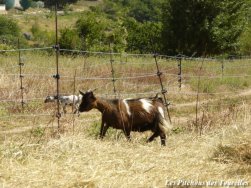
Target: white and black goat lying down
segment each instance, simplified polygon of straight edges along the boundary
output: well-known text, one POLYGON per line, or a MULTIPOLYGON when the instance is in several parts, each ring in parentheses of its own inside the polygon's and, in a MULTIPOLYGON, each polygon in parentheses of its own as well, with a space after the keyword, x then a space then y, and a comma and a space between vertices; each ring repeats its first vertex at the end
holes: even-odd
POLYGON ((157 97, 150 98, 132 99, 118 99, 108 100, 99 98, 95 96, 91 90, 84 92, 79 91, 82 96, 82 100, 79 109, 80 112, 84 112, 89 111, 92 109, 98 109, 102 114, 102 120, 100 134, 101 139, 105 136, 107 129, 110 127, 123 130, 123 131, 129 141, 130 139, 130 132, 133 131, 143 132, 149 130, 153 131, 153 135, 148 139, 148 143, 154 140, 159 135, 161 140, 161 145, 165 145, 166 138, 166 134, 171 130, 172 126, 165 120, 164 109, 164 105, 162 99, 157 97))
MULTIPOLYGON (((74 112, 74 113, 78 113, 79 111, 78 112, 79 105, 81 101, 82 97, 82 95, 71 95, 67 96, 59 96, 59 102, 63 109, 63 112, 66 113, 66 107, 69 106, 73 106, 74 112)), ((46 103, 51 102, 56 102, 57 100, 57 96, 47 96, 44 102, 46 103)))

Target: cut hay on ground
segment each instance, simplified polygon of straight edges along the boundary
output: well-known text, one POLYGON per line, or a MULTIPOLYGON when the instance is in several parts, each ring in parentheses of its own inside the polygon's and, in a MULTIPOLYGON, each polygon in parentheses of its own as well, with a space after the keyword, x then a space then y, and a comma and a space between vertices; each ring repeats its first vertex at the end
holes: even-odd
POLYGON ((241 144, 250 144, 251 132, 251 124, 246 122, 240 122, 201 136, 194 133, 174 134, 169 137, 167 147, 160 147, 158 141, 150 144, 146 144, 137 139, 137 134, 133 135, 133 141, 130 143, 122 139, 116 141, 110 137, 102 141, 86 135, 84 132, 73 135, 69 134, 62 135, 60 139, 52 139, 45 143, 37 144, 21 144, 7 139, 1 147, 0 156, 0 181, 2 187, 156 187, 164 187, 166 183, 174 183, 180 180, 205 182, 214 181, 236 182, 242 180, 251 184, 251 168, 250 164, 244 163, 239 163, 238 160, 229 160, 227 163, 218 159, 215 153, 219 151, 219 145, 232 147, 241 144))

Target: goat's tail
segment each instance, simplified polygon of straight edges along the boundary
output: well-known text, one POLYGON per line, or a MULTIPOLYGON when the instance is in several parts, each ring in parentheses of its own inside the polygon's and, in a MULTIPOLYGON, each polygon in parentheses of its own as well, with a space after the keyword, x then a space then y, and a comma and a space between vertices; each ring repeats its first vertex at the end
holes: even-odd
POLYGON ((169 123, 166 119, 161 116, 160 118, 159 125, 160 130, 166 134, 169 134, 171 131, 173 127, 171 123, 169 123))

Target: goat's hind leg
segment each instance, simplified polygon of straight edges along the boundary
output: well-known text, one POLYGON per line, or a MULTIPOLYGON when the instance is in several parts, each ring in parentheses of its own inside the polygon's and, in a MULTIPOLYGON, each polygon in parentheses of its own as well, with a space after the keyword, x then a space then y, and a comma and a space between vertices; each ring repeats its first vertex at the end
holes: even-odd
POLYGON ((155 131, 157 132, 154 132, 152 136, 146 141, 148 142, 152 142, 158 135, 159 137, 159 132, 155 131))
POLYGON ((105 135, 109 127, 109 126, 102 122, 100 132, 100 140, 101 138, 102 140, 105 135))
POLYGON ((64 114, 66 114, 67 113, 66 108, 66 104, 65 106, 64 104, 63 109, 64 114))
POLYGON ((162 146, 166 146, 166 134, 165 133, 161 131, 159 135, 160 135, 161 143, 162 146))

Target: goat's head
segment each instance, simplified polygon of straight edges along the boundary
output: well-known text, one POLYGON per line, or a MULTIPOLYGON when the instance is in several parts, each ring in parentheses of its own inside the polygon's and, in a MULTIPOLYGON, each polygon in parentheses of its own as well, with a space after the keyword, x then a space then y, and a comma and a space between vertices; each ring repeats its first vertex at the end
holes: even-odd
POLYGON ((93 91, 89 90, 86 92, 79 91, 82 96, 82 98, 81 102, 79 106, 79 111, 82 112, 90 111, 92 109, 96 106, 96 98, 93 93, 93 91))
POLYGON ((54 102, 55 101, 55 97, 53 96, 47 96, 44 102, 46 103, 50 102, 54 102))

